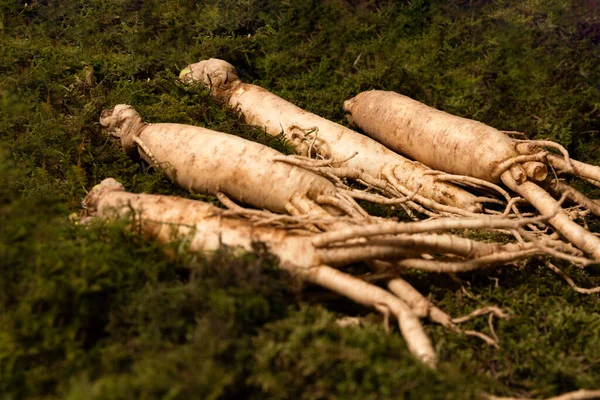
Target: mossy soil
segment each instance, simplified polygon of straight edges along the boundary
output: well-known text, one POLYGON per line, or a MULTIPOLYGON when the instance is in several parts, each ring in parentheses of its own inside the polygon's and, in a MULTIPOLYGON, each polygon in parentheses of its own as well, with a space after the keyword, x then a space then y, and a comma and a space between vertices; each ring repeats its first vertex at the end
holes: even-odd
MULTIPOLYGON (((175 247, 176 260, 167 260, 162 249, 133 237, 119 224, 83 228, 68 221, 88 189, 107 177, 115 177, 130 190, 202 198, 176 188, 159 174, 131 160, 102 131, 97 121, 101 110, 122 102, 133 105, 148 122, 176 122, 200 125, 257 140, 287 152, 287 144, 245 125, 210 99, 205 91, 180 86, 176 76, 187 64, 211 57, 223 58, 237 67, 243 80, 260 85, 317 114, 344 124, 342 101, 366 89, 394 90, 454 114, 474 118, 502 129, 524 131, 528 138, 552 138, 567 146, 575 158, 600 165, 600 21, 593 1, 499 1, 295 1, 161 1, 55 0, 27 2, 3 0, 0 9, 0 399, 67 399, 313 398, 475 398, 482 392, 543 397, 581 388, 596 388, 600 381, 600 297, 578 295, 540 262, 462 275, 462 284, 473 297, 464 295, 459 283, 445 276, 411 273, 406 278, 451 315, 463 315, 482 305, 495 304, 510 312, 511 319, 495 322, 502 348, 494 349, 425 322, 440 358, 439 372, 428 371, 410 356, 398 331, 386 334, 377 315, 313 289, 306 290, 277 268, 277 262, 262 250, 238 257, 225 250, 211 257, 190 257, 175 247), (362 317, 362 327, 339 327, 335 319, 349 314, 362 317)), ((600 285, 600 270, 592 268, 584 272, 560 263, 581 286, 600 285)), ((469 328, 489 332, 485 318, 468 323, 469 328)), ((597 199, 600 190, 577 182, 580 188, 597 199)), ((401 217, 396 211, 381 209, 380 214, 401 217)), ((588 220, 592 230, 599 232, 598 221, 588 220)))

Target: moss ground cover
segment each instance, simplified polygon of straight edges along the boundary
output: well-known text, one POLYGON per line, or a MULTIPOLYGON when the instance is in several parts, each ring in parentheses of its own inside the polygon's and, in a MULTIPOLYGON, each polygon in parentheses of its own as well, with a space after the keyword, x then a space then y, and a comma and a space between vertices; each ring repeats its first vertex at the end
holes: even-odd
MULTIPOLYGON (((3 0, 0 9, 0 399, 259 398, 476 398, 480 392, 544 397, 575 389, 597 387, 600 380, 600 296, 580 296, 540 263, 460 276, 471 297, 464 295, 458 283, 446 276, 412 273, 407 279, 453 315, 462 315, 482 305, 495 304, 511 312, 512 319, 496 323, 502 346, 498 351, 430 324, 426 325, 442 361, 438 372, 426 371, 410 357, 399 334, 386 334, 376 316, 314 290, 303 291, 260 249, 239 259, 226 250, 214 256, 189 258, 180 250, 178 260, 168 260, 160 249, 124 233, 121 225, 99 225, 87 230, 68 222, 86 191, 108 176, 120 180, 129 190, 212 199, 187 193, 128 157, 103 134, 97 121, 102 109, 120 103, 132 104, 147 121, 195 124, 257 140, 286 152, 287 144, 239 122, 235 115, 212 102, 205 91, 180 86, 176 76, 185 65, 213 56, 235 64, 244 81, 256 83, 314 113, 344 124, 342 101, 366 89, 394 90, 449 112, 479 120, 502 129, 524 131, 528 138, 550 138, 562 142, 577 159, 600 165, 600 13, 589 1, 407 1, 182 1, 34 1, 29 3, 3 0), (334 321, 347 314, 363 317, 364 327, 340 328, 334 321)), ((600 270, 591 268, 585 273, 561 264, 582 287, 600 285, 600 270)), ((600 190, 581 182, 578 186, 592 197, 600 198, 600 190)), ((476 319, 469 327, 486 331, 488 322, 476 319)), ((588 220, 591 229, 600 233, 599 220, 588 220)), ((379 213, 403 217, 388 208, 379 213)))

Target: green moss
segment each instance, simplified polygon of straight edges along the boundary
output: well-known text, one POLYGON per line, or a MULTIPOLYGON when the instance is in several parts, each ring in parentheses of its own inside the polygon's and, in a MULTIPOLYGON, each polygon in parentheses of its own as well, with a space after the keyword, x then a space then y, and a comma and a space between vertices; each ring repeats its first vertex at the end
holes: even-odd
MULTIPOLYGON (((321 292, 309 290, 299 302, 295 285, 263 251, 238 258, 225 251, 209 258, 166 260, 161 248, 131 237, 120 225, 98 225, 88 230, 70 223, 67 216, 78 209, 85 192, 108 176, 120 180, 127 189, 213 200, 178 189, 160 173, 130 160, 97 124, 101 110, 119 103, 133 104, 147 121, 195 124, 236 134, 290 152, 287 143, 241 123, 234 113, 213 102, 204 90, 187 88, 176 81, 180 69, 203 58, 222 57, 237 67, 243 80, 259 84, 302 107, 344 124, 343 101, 366 89, 395 90, 443 110, 479 120, 503 129, 524 131, 529 138, 552 138, 566 145, 576 159, 599 164, 600 54, 598 26, 585 1, 370 1, 146 1, 66 1, 0 2, 0 317, 0 399, 41 398, 475 398, 478 392, 544 397, 583 387, 592 389, 600 379, 599 296, 580 296, 540 262, 462 275, 462 284, 475 298, 466 297, 457 282, 445 276, 411 272, 405 278, 452 315, 463 315, 482 305, 494 304, 511 311, 512 319, 495 322, 502 346, 499 350, 426 323, 441 360, 439 372, 426 371, 410 357, 397 330, 387 334, 369 311, 334 300, 324 301, 321 292), (333 321, 345 313, 367 316, 364 328, 340 328, 333 321)), ((597 269, 579 270, 562 262, 561 266, 582 286, 600 285, 597 269)), ((388 207, 371 207, 374 214, 405 219, 405 215, 388 207)), ((485 318, 467 322, 467 328, 489 331, 485 318)), ((598 189, 574 179, 574 183, 592 197, 598 197, 598 189)), ((598 218, 588 219, 591 230, 599 231, 598 218)))

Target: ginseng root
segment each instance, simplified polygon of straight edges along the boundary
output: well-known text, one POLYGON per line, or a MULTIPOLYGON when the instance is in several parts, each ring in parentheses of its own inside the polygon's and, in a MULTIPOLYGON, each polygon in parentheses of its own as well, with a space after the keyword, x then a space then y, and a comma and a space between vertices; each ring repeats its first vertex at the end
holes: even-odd
MULTIPOLYGON (((119 183, 113 179, 106 179, 89 193, 84 201, 86 219, 93 218, 109 219, 133 215, 136 226, 136 232, 141 232, 146 237, 162 243, 167 243, 185 238, 189 240, 189 251, 194 252, 214 251, 224 245, 251 251, 253 242, 259 242, 267 246, 270 251, 280 258, 282 267, 303 280, 317 284, 379 311, 387 318, 391 316, 397 319, 402 333, 412 354, 428 365, 434 367, 436 363, 436 355, 430 340, 425 333, 418 318, 407 304, 387 291, 325 265, 321 265, 321 250, 315 249, 310 240, 311 233, 307 231, 302 232, 266 227, 256 227, 247 221, 236 217, 223 216, 222 210, 207 203, 174 197, 127 193, 119 183)), ((349 259, 344 262, 350 263, 355 260, 349 259)))
POLYGON ((172 181, 193 192, 214 195, 222 193, 236 200, 260 209, 265 209, 278 213, 288 213, 292 215, 307 214, 324 217, 333 216, 346 216, 360 220, 369 219, 368 215, 354 200, 346 190, 337 187, 326 178, 297 166, 274 160, 283 155, 266 146, 239 137, 194 126, 178 124, 145 124, 138 113, 129 105, 118 105, 113 109, 104 111, 100 119, 111 135, 120 138, 122 146, 130 153, 137 151, 144 160, 165 172, 172 181))
POLYGON ((295 221, 304 227, 317 226, 324 230, 348 225, 357 214, 363 216, 362 212, 354 212, 353 207, 358 210, 352 199, 347 198, 342 202, 345 193, 328 180, 301 167, 279 162, 274 162, 274 158, 284 156, 270 148, 233 136, 196 127, 173 124, 144 124, 137 112, 129 106, 120 105, 103 112, 100 121, 108 130, 110 134, 119 138, 124 148, 131 154, 137 153, 150 164, 160 168, 174 181, 185 188, 198 192, 216 195, 232 211, 247 216, 251 215, 263 222, 267 220, 284 223, 283 216, 263 211, 243 209, 230 200, 228 196, 256 207, 275 212, 286 212, 294 216, 309 217, 295 221), (333 209, 336 204, 328 200, 332 199, 343 206, 342 211, 333 209), (345 212, 351 216, 343 219, 339 214, 345 212))
MULTIPOLYGON (((390 280, 387 287, 394 293, 401 292, 398 296, 332 268, 362 261, 391 260, 405 268, 432 269, 420 266, 419 262, 437 262, 421 258, 423 253, 452 255, 453 261, 436 261, 443 266, 435 271, 442 272, 457 271, 457 266, 471 262, 480 267, 508 260, 517 260, 547 253, 534 243, 500 245, 479 242, 450 235, 438 235, 429 233, 407 234, 401 232, 415 232, 415 223, 394 223, 399 227, 392 230, 392 223, 370 225, 333 232, 316 234, 308 230, 277 228, 257 224, 206 203, 168 196, 126 193, 121 183, 109 178, 93 189, 84 200, 84 220, 92 218, 112 218, 133 215, 137 231, 151 239, 164 243, 183 238, 187 239, 190 251, 213 251, 224 245, 250 250, 255 242, 261 243, 281 259, 281 265, 303 279, 320 285, 388 315, 395 316, 413 354, 429 364, 435 363, 435 354, 418 321, 418 316, 426 316, 422 310, 424 298, 400 278, 390 280), (348 235, 349 229, 355 229, 354 234, 348 235)), ((458 332, 480 337, 490 344, 497 345, 495 340, 478 332, 461 331, 452 319, 434 306, 427 312, 432 320, 458 332)), ((440 220, 445 227, 429 226, 430 231, 457 228, 462 220, 440 220)), ((497 225, 513 226, 524 221, 494 219, 497 225)), ((467 222, 464 227, 475 227, 474 222, 467 222)))
MULTIPOLYGON (((427 168, 411 161, 388 149, 376 141, 345 127, 303 110, 283 99, 258 86, 244 83, 239 79, 234 67, 223 60, 209 59, 190 65, 180 73, 180 79, 185 83, 191 84, 198 83, 210 87, 211 95, 241 113, 246 123, 263 128, 267 133, 275 136, 283 134, 286 139, 295 146, 295 151, 300 155, 336 161, 336 168, 326 172, 341 178, 345 178, 376 188, 388 197, 388 205, 396 198, 414 194, 405 204, 422 213, 426 208, 432 217, 432 212, 444 215, 466 215, 481 211, 481 201, 486 201, 448 182, 438 182, 432 177, 424 174, 427 168)), ((303 166, 320 173, 320 165, 304 162, 298 162, 303 166)))
MULTIPOLYGON (((350 122, 359 127, 366 133, 395 151, 405 154, 430 167, 452 174, 463 175, 494 183, 502 183, 525 199, 543 215, 551 215, 559 203, 535 182, 543 182, 548 176, 548 164, 557 165, 558 157, 544 150, 532 151, 533 147, 541 145, 558 149, 563 153, 562 166, 572 166, 572 162, 561 145, 549 142, 524 143, 510 139, 507 135, 482 123, 448 114, 396 93, 381 91, 370 91, 361 93, 344 104, 350 122)), ((561 208, 548 221, 564 238, 596 260, 600 260, 600 238, 570 219, 561 208)), ((581 175, 592 180, 595 174, 581 175)), ((573 172, 578 169, 569 167, 573 172)), ((580 172, 585 168, 579 167, 580 172)))
MULTIPOLYGON (((349 199, 344 197, 345 192, 326 179, 296 166, 279 162, 273 163, 269 158, 282 158, 281 154, 264 146, 229 135, 190 126, 173 124, 144 124, 137 112, 128 106, 121 105, 103 113, 101 122, 115 136, 119 137, 125 149, 136 151, 151 164, 161 167, 174 181, 187 188, 198 192, 216 194, 223 202, 226 194, 251 205, 277 212, 287 212, 296 216, 312 215, 314 224, 327 229, 345 227, 355 218, 364 217, 364 213, 349 199), (330 217, 344 213, 349 217, 342 220, 330 217), (276 187, 276 190, 263 190, 264 185, 276 187), (256 157, 231 156, 248 153, 256 157), (252 174, 258 169, 261 174, 252 174), (277 182, 280 177, 288 178, 277 182)), ((402 267, 409 265, 426 270, 439 272, 467 270, 549 252, 529 243, 518 249, 483 247, 481 243, 474 244, 458 237, 430 235, 421 237, 397 237, 387 243, 374 243, 361 247, 339 243, 324 256, 323 260, 331 264, 351 258, 357 261, 371 261, 377 259, 407 257, 416 262, 397 264, 402 267), (428 252, 457 255, 468 258, 468 262, 455 260, 442 262, 419 260, 420 254, 428 252), (510 255, 497 258, 493 253, 508 251, 510 255)), ((270 215, 271 220, 282 222, 282 216, 270 215)), ((246 213, 265 215, 262 211, 245 210, 246 213)), ((310 219, 296 222, 306 225, 311 223, 310 219)))

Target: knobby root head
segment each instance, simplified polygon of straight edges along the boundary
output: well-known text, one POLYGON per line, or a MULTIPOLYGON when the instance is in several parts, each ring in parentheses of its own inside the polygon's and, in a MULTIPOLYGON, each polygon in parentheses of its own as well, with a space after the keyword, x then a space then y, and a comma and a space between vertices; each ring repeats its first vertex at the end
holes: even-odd
POLYGON ((124 186, 116 180, 112 178, 105 179, 99 184, 93 187, 91 191, 87 194, 82 203, 83 210, 81 218, 84 223, 86 218, 93 217, 96 213, 98 204, 100 199, 107 193, 116 191, 120 191, 124 192, 125 190, 124 186))
POLYGON ((233 87, 235 83, 240 82, 235 68, 228 62, 218 59, 211 58, 211 59, 201 61, 195 64, 191 64, 186 68, 182 70, 179 76, 180 80, 186 84, 191 84, 200 83, 210 88, 211 92, 227 91, 233 87))
POLYGON ((103 111, 100 117, 100 124, 105 127, 111 136, 121 139, 121 144, 127 151, 131 151, 137 148, 136 144, 134 140, 134 136, 138 135, 140 129, 143 125, 140 115, 132 106, 124 104, 120 104, 111 109, 107 109, 103 111))
POLYGON ((111 109, 107 109, 103 111, 100 117, 100 122, 102 126, 106 127, 110 134, 116 137, 121 137, 121 129, 125 121, 141 117, 139 115, 132 106, 124 104, 120 104, 111 109))
POLYGON ((346 114, 346 117, 350 126, 356 128, 357 126, 352 116, 352 109, 354 105, 355 101, 355 98, 353 98, 348 100, 344 101, 343 107, 346 114))

